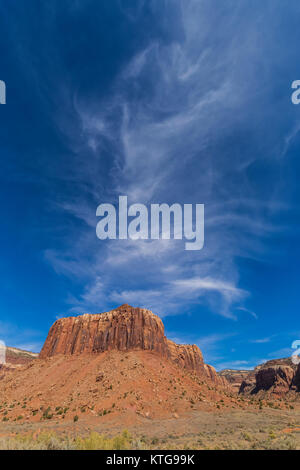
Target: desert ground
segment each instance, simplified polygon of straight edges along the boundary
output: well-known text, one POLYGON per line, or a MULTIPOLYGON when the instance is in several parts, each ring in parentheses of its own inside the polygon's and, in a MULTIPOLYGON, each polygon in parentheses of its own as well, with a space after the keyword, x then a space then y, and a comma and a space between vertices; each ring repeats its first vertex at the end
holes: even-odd
POLYGON ((292 366, 289 359, 270 361, 250 372, 226 370, 220 375, 210 366, 204 363, 201 351, 194 345, 177 345, 165 338, 162 321, 151 312, 124 305, 112 312, 95 316, 85 315, 81 317, 58 320, 51 328, 41 355, 34 354, 12 348, 7 349, 7 363, 0 368, 0 449, 209 449, 265 449, 300 450, 300 402, 299 385, 300 367, 292 366))
POLYGON ((82 414, 77 422, 51 420, 46 422, 0 423, 0 449, 7 449, 16 448, 23 449, 102 449, 108 448, 135 449, 198 449, 202 450, 227 449, 259 449, 300 450, 300 406, 292 410, 273 409, 253 410, 234 410, 213 412, 203 411, 190 411, 182 416, 162 419, 148 419, 140 416, 136 418, 134 423, 128 425, 126 430, 118 417, 107 416, 97 417, 86 416, 82 414))

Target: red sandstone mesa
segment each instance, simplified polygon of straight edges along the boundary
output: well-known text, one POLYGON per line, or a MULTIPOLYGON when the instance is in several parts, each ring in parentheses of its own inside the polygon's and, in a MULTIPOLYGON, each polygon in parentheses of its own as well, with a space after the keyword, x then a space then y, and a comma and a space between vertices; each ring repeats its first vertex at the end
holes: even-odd
POLYGON ((64 318, 57 320, 50 329, 48 336, 40 354, 41 359, 61 354, 66 355, 99 353, 111 350, 127 351, 132 350, 148 350, 156 352, 163 358, 168 359, 182 367, 204 378, 208 378, 217 384, 222 385, 227 384, 226 380, 218 376, 213 367, 204 364, 202 353, 196 345, 179 345, 167 339, 164 333, 164 326, 160 318, 147 309, 135 308, 125 304, 109 312, 98 314, 85 314, 80 316, 64 318))

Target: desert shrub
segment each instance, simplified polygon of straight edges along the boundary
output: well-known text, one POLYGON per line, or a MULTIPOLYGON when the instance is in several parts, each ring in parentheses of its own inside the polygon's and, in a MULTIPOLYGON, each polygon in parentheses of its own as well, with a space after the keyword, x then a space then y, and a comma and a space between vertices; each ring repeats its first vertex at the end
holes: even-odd
POLYGON ((13 438, 4 438, 0 439, 0 449, 5 450, 64 450, 62 449, 69 450, 76 449, 75 443, 67 437, 62 438, 51 432, 52 433, 42 433, 35 437, 32 435, 17 436, 13 438))
POLYGON ((126 429, 123 433, 114 437, 109 437, 93 432, 87 437, 82 437, 72 438, 69 436, 58 435, 54 432, 43 432, 37 435, 33 434, 18 435, 14 437, 4 437, 0 438, 0 449, 3 450, 120 450, 145 449, 145 443, 140 439, 133 439, 126 429))
POLYGON ((51 411, 51 407, 48 407, 47 409, 46 407, 46 411, 45 409, 42 416, 42 419, 52 419, 53 415, 50 411, 51 411))
POLYGON ((87 438, 82 438, 78 437, 75 442, 77 450, 130 450, 132 447, 132 440, 130 434, 125 430, 122 434, 113 438, 108 438, 93 431, 87 438))
POLYGON ((251 441, 252 440, 251 435, 245 432, 243 432, 241 437, 247 441, 251 441))

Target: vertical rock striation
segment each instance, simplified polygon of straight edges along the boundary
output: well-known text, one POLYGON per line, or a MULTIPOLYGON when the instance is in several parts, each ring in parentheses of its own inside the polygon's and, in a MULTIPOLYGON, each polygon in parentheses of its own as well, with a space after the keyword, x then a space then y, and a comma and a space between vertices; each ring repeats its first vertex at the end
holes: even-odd
POLYGON ((56 321, 50 329, 48 336, 40 354, 40 358, 45 359, 59 354, 66 355, 100 353, 105 351, 116 350, 126 351, 131 350, 145 350, 157 352, 162 358, 169 359, 179 366, 213 382, 217 385, 225 385, 224 379, 218 376, 213 368, 204 364, 202 353, 196 345, 179 345, 167 339, 164 333, 164 326, 160 318, 147 309, 135 308, 125 304, 109 312, 98 314, 86 314, 75 317, 62 318, 56 321))

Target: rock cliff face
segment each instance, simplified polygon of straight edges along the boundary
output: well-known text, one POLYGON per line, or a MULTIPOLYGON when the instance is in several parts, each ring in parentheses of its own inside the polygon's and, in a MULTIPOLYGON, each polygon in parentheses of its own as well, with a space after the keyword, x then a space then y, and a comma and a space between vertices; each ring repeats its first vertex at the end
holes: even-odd
POLYGON ((256 394, 262 392, 267 392, 273 395, 282 396, 286 395, 289 391, 299 391, 300 380, 300 366, 297 366, 292 363, 291 359, 285 358, 286 359, 281 359, 269 361, 262 365, 255 368, 242 383, 240 389, 240 393, 251 394, 256 394))
POLYGON ((162 322, 158 317, 148 310, 130 307, 126 304, 114 310, 106 313, 98 314, 86 314, 76 317, 70 317, 57 320, 51 328, 45 343, 40 354, 40 358, 50 357, 58 354, 71 355, 69 354, 97 353, 115 349, 124 351, 133 349, 152 350, 157 352, 166 357, 168 349, 166 339, 164 335, 164 327, 162 322))
POLYGON ((50 329, 48 336, 39 357, 43 359, 60 354, 65 355, 97 353, 113 350, 127 351, 132 350, 148 350, 156 352, 163 358, 169 359, 180 367, 196 373, 203 378, 207 378, 216 384, 224 386, 227 382, 218 376, 213 368, 204 364, 202 353, 196 345, 179 345, 167 339, 164 333, 164 326, 160 318, 147 309, 135 308, 125 304, 109 312, 98 314, 87 314, 76 317, 63 318, 56 321, 50 329))
POLYGON ((253 370, 248 373, 248 374, 242 381, 239 388, 238 392, 242 394, 243 393, 247 394, 252 393, 255 388, 256 384, 256 374, 255 370, 253 370))
POLYGON ((206 373, 206 374, 211 380, 214 384, 220 384, 224 386, 225 387, 229 388, 229 383, 226 378, 219 375, 216 371, 211 365, 206 364, 204 365, 206 373))
POLYGON ((172 361, 176 363, 181 367, 193 371, 200 373, 205 374, 205 367, 203 357, 201 352, 199 348, 195 345, 181 345, 177 344, 170 340, 166 340, 167 346, 167 355, 172 361))
POLYGON ((22 350, 17 348, 7 347, 6 350, 6 361, 7 365, 21 365, 26 364, 32 361, 38 357, 38 354, 27 351, 22 350))
POLYGON ((240 370, 228 369, 224 369, 218 373, 218 375, 226 379, 231 385, 234 390, 234 391, 239 392, 241 385, 249 375, 250 370, 240 370))
POLYGON ((293 379, 294 375, 294 371, 291 367, 287 366, 275 366, 267 368, 263 368, 257 372, 256 377, 256 390, 265 390, 267 391, 273 388, 272 392, 277 394, 286 393, 290 389, 293 379))
POLYGON ((292 390, 293 388, 296 392, 300 392, 300 364, 299 364, 296 370, 293 380, 292 385, 292 390))
POLYGON ((38 354, 10 347, 6 347, 5 356, 5 363, 0 365, 0 380, 3 379, 5 374, 33 361, 38 357, 38 354))

